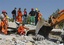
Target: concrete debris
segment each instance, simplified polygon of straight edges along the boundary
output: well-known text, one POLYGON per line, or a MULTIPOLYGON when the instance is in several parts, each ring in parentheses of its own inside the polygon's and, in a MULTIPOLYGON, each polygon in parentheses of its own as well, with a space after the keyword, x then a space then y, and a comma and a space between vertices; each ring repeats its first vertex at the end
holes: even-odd
POLYGON ((44 41, 36 41, 35 44, 38 45, 58 45, 56 43, 46 40, 42 40, 44 41))
POLYGON ((60 45, 64 45, 63 42, 62 44, 58 44, 60 45))
POLYGON ((36 40, 40 41, 45 39, 44 36, 42 36, 38 34, 37 36, 36 34, 36 40))
MULTIPOLYGON (((37 41, 33 40, 33 36, 27 36, 21 35, 23 36, 13 34, 9 35, 6 35, 0 34, 0 45, 56 45, 60 43, 57 43, 50 41, 46 39, 41 40, 37 41)), ((40 36, 39 34, 38 36, 40 36)))
POLYGON ((60 36, 54 35, 49 34, 49 38, 52 39, 59 40, 57 41, 62 41, 62 38, 60 36))

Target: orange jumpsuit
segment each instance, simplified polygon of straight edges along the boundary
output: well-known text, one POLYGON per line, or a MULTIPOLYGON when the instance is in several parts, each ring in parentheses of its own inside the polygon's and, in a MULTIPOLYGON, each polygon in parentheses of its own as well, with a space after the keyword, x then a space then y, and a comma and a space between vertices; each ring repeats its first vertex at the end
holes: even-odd
POLYGON ((22 23, 22 17, 21 16, 17 16, 16 19, 17 22, 22 23))
POLYGON ((40 21, 42 16, 42 15, 39 11, 38 16, 38 21, 40 21))
POLYGON ((25 29, 24 31, 25 27, 23 26, 19 26, 18 31, 18 33, 24 35, 25 33, 25 29))
POLYGON ((22 23, 22 12, 18 10, 18 16, 16 17, 16 21, 22 23))
POLYGON ((8 23, 5 17, 5 20, 2 21, 2 32, 5 34, 9 33, 7 31, 8 23))
POLYGON ((0 20, 0 32, 2 29, 2 22, 0 20))

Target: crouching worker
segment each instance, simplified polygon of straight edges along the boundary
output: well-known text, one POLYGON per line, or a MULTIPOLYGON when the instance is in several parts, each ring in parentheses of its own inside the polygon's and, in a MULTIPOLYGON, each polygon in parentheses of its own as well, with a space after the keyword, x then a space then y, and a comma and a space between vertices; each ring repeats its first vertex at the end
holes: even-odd
POLYGON ((29 28, 27 28, 24 26, 24 24, 22 24, 22 25, 20 24, 20 26, 18 27, 18 32, 20 35, 25 35, 26 34, 26 30, 28 30, 29 28), (25 29, 27 29, 25 30, 25 29))

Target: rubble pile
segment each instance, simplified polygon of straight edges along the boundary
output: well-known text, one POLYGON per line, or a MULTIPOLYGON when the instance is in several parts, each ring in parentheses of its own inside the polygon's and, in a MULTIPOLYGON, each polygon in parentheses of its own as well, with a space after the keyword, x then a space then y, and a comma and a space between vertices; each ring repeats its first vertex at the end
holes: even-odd
POLYGON ((40 40, 42 41, 37 41, 33 40, 33 36, 25 36, 21 35, 23 36, 13 34, 9 35, 4 35, 0 34, 0 45, 57 45, 57 43, 55 43, 46 39, 40 40))
POLYGON ((58 45, 55 43, 47 40, 43 40, 41 41, 36 41, 35 44, 38 45, 58 45))

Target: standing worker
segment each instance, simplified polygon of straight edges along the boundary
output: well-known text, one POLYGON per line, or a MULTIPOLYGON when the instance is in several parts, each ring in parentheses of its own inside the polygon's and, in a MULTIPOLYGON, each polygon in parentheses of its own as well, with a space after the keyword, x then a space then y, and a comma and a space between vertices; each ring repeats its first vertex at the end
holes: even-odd
POLYGON ((26 18, 27 20, 27 12, 25 7, 24 11, 23 18, 23 23, 25 23, 26 25, 27 22, 26 18))
POLYGON ((30 12, 29 12, 31 23, 31 24, 35 23, 35 12, 33 8, 32 8, 30 12))
POLYGON ((20 23, 22 23, 22 12, 20 7, 18 10, 18 14, 16 18, 16 21, 20 23))
POLYGON ((8 13, 4 10, 3 10, 1 15, 0 16, 2 17, 1 20, 1 29, 4 34, 8 34, 7 30, 8 24, 7 18, 6 17, 6 13, 8 13))
POLYGON ((12 12, 13 20, 16 21, 16 8, 14 8, 14 10, 12 12))
POLYGON ((35 13, 35 26, 37 24, 38 20, 38 8, 36 8, 35 13))

